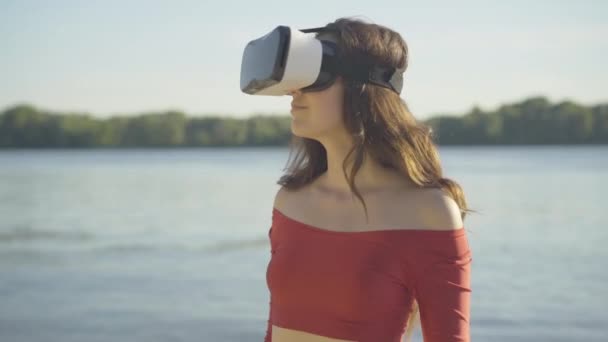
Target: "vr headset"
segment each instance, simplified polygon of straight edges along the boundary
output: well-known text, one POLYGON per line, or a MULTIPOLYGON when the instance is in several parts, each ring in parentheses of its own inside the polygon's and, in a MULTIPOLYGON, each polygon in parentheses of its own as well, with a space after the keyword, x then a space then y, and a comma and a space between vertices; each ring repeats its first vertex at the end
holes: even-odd
POLYGON ((403 70, 375 65, 358 64, 353 61, 338 60, 338 45, 330 40, 324 40, 318 39, 316 33, 332 31, 324 27, 298 30, 287 26, 278 26, 269 33, 248 43, 244 50, 241 66, 240 81, 241 91, 248 94, 277 96, 286 95, 295 90, 300 90, 304 92, 323 90, 332 85, 338 75, 366 83, 370 83, 385 87, 401 94, 403 79, 403 70))

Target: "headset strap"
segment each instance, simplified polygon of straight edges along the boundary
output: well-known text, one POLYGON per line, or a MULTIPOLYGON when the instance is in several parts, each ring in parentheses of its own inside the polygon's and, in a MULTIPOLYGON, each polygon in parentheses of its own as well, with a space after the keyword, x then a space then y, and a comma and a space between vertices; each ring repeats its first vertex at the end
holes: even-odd
MULTIPOLYGON (((374 65, 360 64, 334 60, 330 68, 342 75, 364 83, 372 83, 392 90, 399 94, 401 93, 403 82, 403 73, 392 67, 385 67, 374 65)), ((300 29, 301 32, 308 33, 333 31, 337 31, 339 30, 326 27, 315 27, 317 28, 300 29)), ((331 43, 335 45, 332 41, 331 43)))
POLYGON ((403 82, 403 74, 394 68, 375 65, 358 64, 354 63, 344 62, 336 65, 336 71, 342 75, 351 78, 351 79, 365 83, 370 83, 390 89, 399 94, 401 93, 403 82))
POLYGON ((334 32, 339 30, 335 29, 334 29, 326 27, 315 27, 317 28, 300 29, 298 30, 304 33, 325 32, 334 31, 334 32))

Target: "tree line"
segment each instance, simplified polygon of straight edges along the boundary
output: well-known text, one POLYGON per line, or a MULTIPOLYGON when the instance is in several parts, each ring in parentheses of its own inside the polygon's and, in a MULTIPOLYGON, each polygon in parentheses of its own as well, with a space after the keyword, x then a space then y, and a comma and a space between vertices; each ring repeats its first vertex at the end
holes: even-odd
MULTIPOLYGON (((290 125, 291 117, 257 114, 248 118, 240 119, 220 116, 188 117, 181 111, 171 111, 139 114, 135 116, 115 116, 108 118, 98 118, 85 113, 60 113, 41 110, 27 104, 20 104, 8 108, 0 113, 0 148, 79 148, 102 147, 159 147, 236 146, 274 146, 287 145, 291 136, 290 125)), ((436 116, 422 122, 432 127, 435 141, 441 145, 498 145, 533 144, 608 144, 608 104, 586 106, 570 101, 551 103, 544 97, 532 97, 517 103, 503 105, 492 111, 484 111, 476 107, 460 116, 446 115, 436 116)))

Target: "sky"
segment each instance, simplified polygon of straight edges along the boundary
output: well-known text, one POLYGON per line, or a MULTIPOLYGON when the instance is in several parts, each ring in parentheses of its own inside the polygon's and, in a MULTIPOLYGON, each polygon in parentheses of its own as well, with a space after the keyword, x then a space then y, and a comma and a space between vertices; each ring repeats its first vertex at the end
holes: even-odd
POLYGON ((217 115, 243 118, 260 113, 289 115, 291 96, 253 96, 240 92, 239 77, 243 50, 248 41, 261 37, 280 24, 302 29, 321 26, 341 17, 353 17, 389 27, 402 35, 410 50, 410 63, 404 75, 404 87, 401 95, 415 116, 422 119, 441 114, 461 115, 475 106, 488 110, 534 96, 545 96, 552 102, 569 100, 588 105, 608 102, 608 1, 358 1, 201 1, 132 1, 0 0, 0 110, 18 104, 27 103, 44 110, 71 112, 86 112, 98 117, 178 110, 190 116, 217 115))

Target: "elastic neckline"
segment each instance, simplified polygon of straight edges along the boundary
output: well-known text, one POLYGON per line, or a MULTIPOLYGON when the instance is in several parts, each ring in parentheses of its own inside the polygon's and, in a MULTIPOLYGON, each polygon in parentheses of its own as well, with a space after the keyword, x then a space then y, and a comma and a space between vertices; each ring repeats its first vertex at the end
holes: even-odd
POLYGON ((465 228, 461 227, 457 229, 443 230, 417 229, 401 228, 377 230, 359 231, 341 231, 331 230, 310 225, 287 216, 275 207, 273 207, 273 212, 279 215, 286 220, 292 222, 297 226, 321 233, 339 235, 362 234, 384 234, 388 233, 390 234, 396 232, 403 234, 403 233, 419 235, 425 235, 440 236, 447 235, 456 237, 465 234, 465 228))

